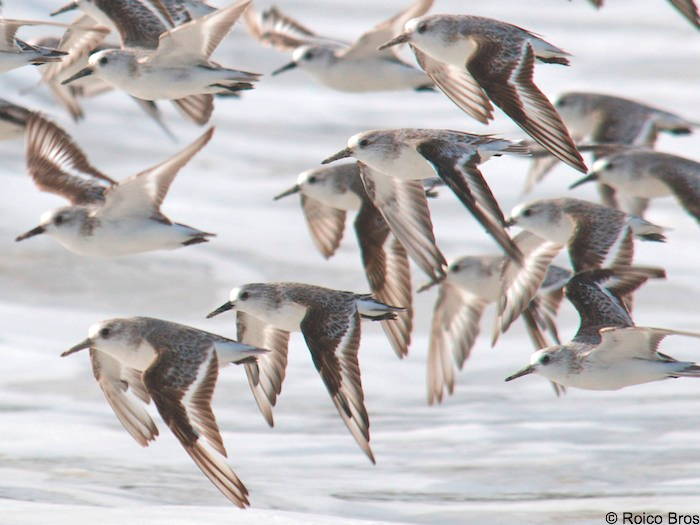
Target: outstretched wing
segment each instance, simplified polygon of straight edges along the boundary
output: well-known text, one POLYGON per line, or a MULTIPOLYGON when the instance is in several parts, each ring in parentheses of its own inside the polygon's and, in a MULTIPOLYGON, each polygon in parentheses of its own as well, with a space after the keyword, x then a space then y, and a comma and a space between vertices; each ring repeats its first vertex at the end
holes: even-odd
POLYGON ((647 327, 608 327, 600 330, 601 340, 599 345, 590 352, 590 357, 600 362, 612 363, 628 359, 657 359, 657 349, 662 340, 668 335, 681 335, 700 338, 700 333, 680 331, 647 327))
POLYGON ((191 144, 175 155, 163 162, 149 169, 127 179, 107 192, 105 204, 100 213, 103 216, 115 215, 122 216, 162 217, 159 210, 173 180, 181 168, 189 162, 191 158, 207 144, 213 135, 214 128, 211 128, 191 144))
POLYGON ((327 206, 320 201, 302 193, 300 199, 305 219, 314 243, 323 256, 327 259, 333 255, 338 247, 343 237, 346 215, 346 211, 327 206))
POLYGON ((27 121, 26 138, 27 168, 37 187, 41 190, 59 195, 67 199, 74 205, 90 204, 103 201, 106 189, 116 186, 117 182, 103 174, 91 165, 84 154, 63 129, 38 114, 31 114, 27 121))

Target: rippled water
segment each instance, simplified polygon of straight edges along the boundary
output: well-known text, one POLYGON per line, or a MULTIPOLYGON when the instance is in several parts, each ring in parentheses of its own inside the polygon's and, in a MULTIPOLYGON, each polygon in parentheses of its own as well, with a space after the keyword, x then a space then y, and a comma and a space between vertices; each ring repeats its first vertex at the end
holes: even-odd
MULTIPOLYGON (((374 127, 445 127, 520 137, 517 127, 501 115, 489 129, 473 122, 438 93, 347 95, 316 86, 301 71, 265 79, 240 101, 218 101, 214 121, 218 131, 209 146, 184 169, 172 187, 163 210, 176 220, 220 234, 210 245, 110 260, 74 257, 47 237, 16 244, 11 239, 35 225, 41 212, 60 203, 55 197, 38 193, 25 173, 21 141, 0 143, 0 243, 0 351, 3 359, 0 387, 0 523, 288 523, 344 523, 352 518, 421 523, 602 523, 605 511, 700 511, 700 385, 690 380, 669 381, 607 393, 575 391, 557 400, 546 381, 533 376, 505 385, 503 378, 526 363, 531 345, 517 325, 492 349, 480 338, 452 397, 441 407, 425 405, 425 355, 434 291, 417 297, 417 327, 409 359, 398 362, 378 327, 365 324, 360 358, 377 466, 370 466, 338 419, 299 334, 292 337, 288 376, 271 430, 259 416, 241 369, 229 368, 220 375, 214 406, 234 468, 250 489, 253 511, 234 510, 200 473, 161 423, 161 439, 143 450, 120 427, 91 376, 86 354, 60 360, 60 352, 83 338, 90 323, 114 316, 148 315, 178 321, 231 336, 235 331, 232 315, 205 321, 204 314, 223 301, 232 285, 258 280, 300 280, 344 289, 367 290, 351 230, 337 256, 327 263, 315 252, 295 199, 273 203, 271 196, 292 184, 296 175, 342 147, 348 135, 374 127)), ((700 36, 662 0, 612 0, 598 13, 585 2, 557 0, 466 2, 436 0, 436 11, 480 14, 506 20, 538 32, 575 55, 570 68, 540 65, 535 78, 548 96, 580 88, 637 97, 700 121, 698 102, 700 36)), ((29 68, 0 77, 1 96, 45 111, 67 128, 99 168, 120 179, 164 158, 201 132, 164 107, 179 144, 172 143, 122 94, 86 101, 87 119, 76 127, 51 101, 44 88, 32 89, 38 75, 29 68)), ((639 295, 635 314, 638 324, 698 330, 698 231, 696 223, 668 199, 653 204, 648 219, 672 227, 667 245, 639 244, 638 262, 667 266, 669 281, 649 284, 639 295)), ((405 1, 287 2, 280 6, 317 30, 350 38, 396 11, 405 1)), ((446 189, 432 206, 438 240, 448 258, 498 250, 446 189)), ((255 45, 239 27, 215 56, 220 62, 267 73, 288 58, 255 45)), ((519 201, 526 162, 502 157, 487 164, 483 170, 506 212, 519 201)), ((59 1, 7 0, 7 17, 44 17, 59 1)), ((532 197, 562 195, 576 174, 560 166, 532 197)), ((697 157, 698 137, 663 137, 661 149, 697 157)), ((697 341, 673 337, 664 343, 667 351, 682 358, 698 359, 697 341)), ((567 304, 559 327, 564 338, 573 334, 578 319, 567 304)), ((574 195, 594 199, 594 189, 583 187, 574 195)), ((485 318, 484 332, 490 332, 491 312, 485 318)))

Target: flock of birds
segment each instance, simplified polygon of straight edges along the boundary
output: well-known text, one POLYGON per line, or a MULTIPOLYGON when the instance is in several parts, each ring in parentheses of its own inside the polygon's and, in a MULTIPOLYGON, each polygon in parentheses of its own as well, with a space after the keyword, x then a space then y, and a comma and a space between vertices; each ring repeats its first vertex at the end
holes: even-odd
MULTIPOLYGON (((361 319, 379 320, 398 358, 408 354, 413 318, 410 260, 440 289, 433 315, 427 367, 428 403, 436 403, 454 391, 457 372, 469 357, 485 307, 494 302, 497 310, 492 342, 521 316, 536 349, 528 365, 505 380, 535 373, 549 379, 558 395, 567 387, 604 390, 675 377, 700 377, 700 365, 677 360, 657 350, 664 336, 681 334, 700 338, 699 333, 635 326, 631 317, 632 293, 649 279, 665 278, 663 269, 633 265, 634 241, 664 242, 664 228, 642 218, 651 199, 672 195, 686 212, 700 222, 700 163, 652 149, 659 133, 688 134, 698 123, 639 102, 597 93, 567 93, 552 104, 533 81, 534 65, 539 62, 568 65, 568 53, 527 30, 502 21, 474 16, 426 14, 434 1, 420 0, 350 43, 319 35, 274 7, 259 13, 248 0, 218 10, 199 0, 76 0, 52 14, 76 11, 82 14, 71 24, 1 19, 0 72, 27 65, 39 66, 43 81, 75 120, 82 117, 81 100, 113 89, 127 93, 164 128, 156 101, 171 100, 192 121, 203 126, 212 114, 214 96, 238 96, 261 79, 259 74, 225 67, 209 58, 241 16, 253 37, 264 44, 292 54, 292 61, 272 74, 299 67, 330 88, 342 91, 417 90, 442 92, 468 115, 485 124, 494 118, 494 105, 504 111, 532 140, 513 142, 492 136, 442 129, 388 129, 364 131, 349 138, 345 148, 299 176, 295 185, 274 199, 297 194, 312 238, 323 257, 330 258, 340 244, 348 212, 357 211, 354 225, 371 294, 362 294, 297 283, 253 283, 234 288, 225 302, 207 317, 235 310, 238 341, 165 320, 143 317, 112 319, 92 324, 87 338, 62 355, 88 349, 95 378, 120 422, 142 447, 158 436, 157 426, 140 403, 153 401, 159 414, 203 473, 234 505, 248 506, 248 491, 224 459, 227 453, 210 405, 220 367, 242 363, 254 397, 268 425, 273 426, 273 410, 284 381, 290 333, 300 331, 340 417, 364 453, 374 463, 358 359, 361 319), (598 183, 603 204, 565 197, 520 204, 507 219, 479 169, 487 159, 503 155, 529 156, 533 159, 525 188, 529 190, 559 161, 586 175, 571 187, 591 181, 598 183), (502 249, 503 254, 467 255, 448 264, 436 242, 428 204, 440 185, 446 185, 502 249), (561 343, 554 318, 564 296, 580 315, 580 327, 570 343, 561 343), (15 36, 21 26, 38 24, 65 26, 63 37, 28 43, 15 36), (395 50, 404 43, 411 47, 418 67, 402 59, 395 50), (564 248, 569 256, 570 270, 551 263, 564 248), (589 171, 580 153, 589 151, 596 159, 589 171), (512 238, 508 229, 514 225, 524 230, 512 238)), ((213 128, 172 157, 120 182, 96 169, 66 131, 37 112, 4 100, 0 102, 0 139, 25 136, 27 171, 39 189, 68 199, 69 205, 42 214, 39 225, 16 238, 18 242, 45 233, 79 256, 118 256, 210 242, 214 234, 172 221, 159 210, 176 175, 211 140, 213 128)), ((698 29, 699 15, 693 0, 670 2, 698 29)))

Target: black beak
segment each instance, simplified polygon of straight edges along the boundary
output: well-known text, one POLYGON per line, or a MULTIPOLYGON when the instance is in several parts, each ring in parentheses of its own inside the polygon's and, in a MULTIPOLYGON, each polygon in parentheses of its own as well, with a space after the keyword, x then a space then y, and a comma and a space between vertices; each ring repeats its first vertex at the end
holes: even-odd
POLYGON ((45 233, 45 227, 41 226, 38 226, 23 234, 16 237, 15 241, 18 242, 40 234, 45 233))
POLYGON ((528 365, 528 366, 519 371, 512 375, 506 378, 505 381, 508 382, 518 378, 535 372, 535 366, 533 365, 528 365))
POLYGON ((405 43, 409 41, 411 37, 411 33, 403 33, 386 42, 378 47, 378 50, 383 50, 389 47, 405 43))
POLYGON ((56 16, 58 15, 78 8, 78 6, 77 2, 73 1, 62 7, 50 13, 50 16, 56 16))
POLYGON ((66 85, 76 80, 93 74, 95 70, 91 67, 86 67, 67 79, 63 80, 60 85, 66 85))
POLYGON ((277 195, 272 199, 276 201, 285 197, 292 195, 301 191, 301 187, 298 183, 291 188, 277 195))
POLYGON ((294 69, 298 67, 298 64, 293 61, 275 70, 270 75, 275 76, 286 71, 294 69))
POLYGON ((92 341, 88 338, 83 341, 72 347, 68 350, 62 353, 60 357, 65 357, 69 355, 84 349, 90 348, 92 345, 92 341))
POLYGON ((353 152, 350 148, 346 148, 323 160, 321 164, 328 164, 343 158, 351 157, 353 152))
POLYGON ((594 173, 590 173, 589 175, 580 179, 569 186, 569 189, 573 189, 583 184, 594 181, 598 180, 598 175, 594 173))
POLYGON ((511 217, 505 222, 504 226, 507 228, 511 227, 517 224, 517 220, 513 217, 511 217))
POLYGON ((234 308, 234 304, 229 301, 225 303, 221 306, 208 314, 206 317, 208 319, 234 308))

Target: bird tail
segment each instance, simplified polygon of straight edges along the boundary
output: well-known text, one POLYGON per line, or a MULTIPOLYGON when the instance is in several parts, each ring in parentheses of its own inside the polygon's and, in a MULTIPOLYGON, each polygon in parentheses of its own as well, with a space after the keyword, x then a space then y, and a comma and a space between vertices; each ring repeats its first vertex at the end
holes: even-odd
POLYGON ((377 300, 370 294, 358 296, 357 306, 361 317, 378 321, 383 320, 391 320, 396 318, 396 312, 401 312, 406 311, 406 308, 396 306, 388 305, 377 300))
POLYGON ((700 365, 691 362, 688 366, 681 370, 673 373, 673 377, 700 377, 700 365))
POLYGON ((666 238, 663 232, 669 229, 667 228, 653 224, 639 217, 634 216, 629 219, 629 224, 635 236, 646 241, 665 242, 666 238))

